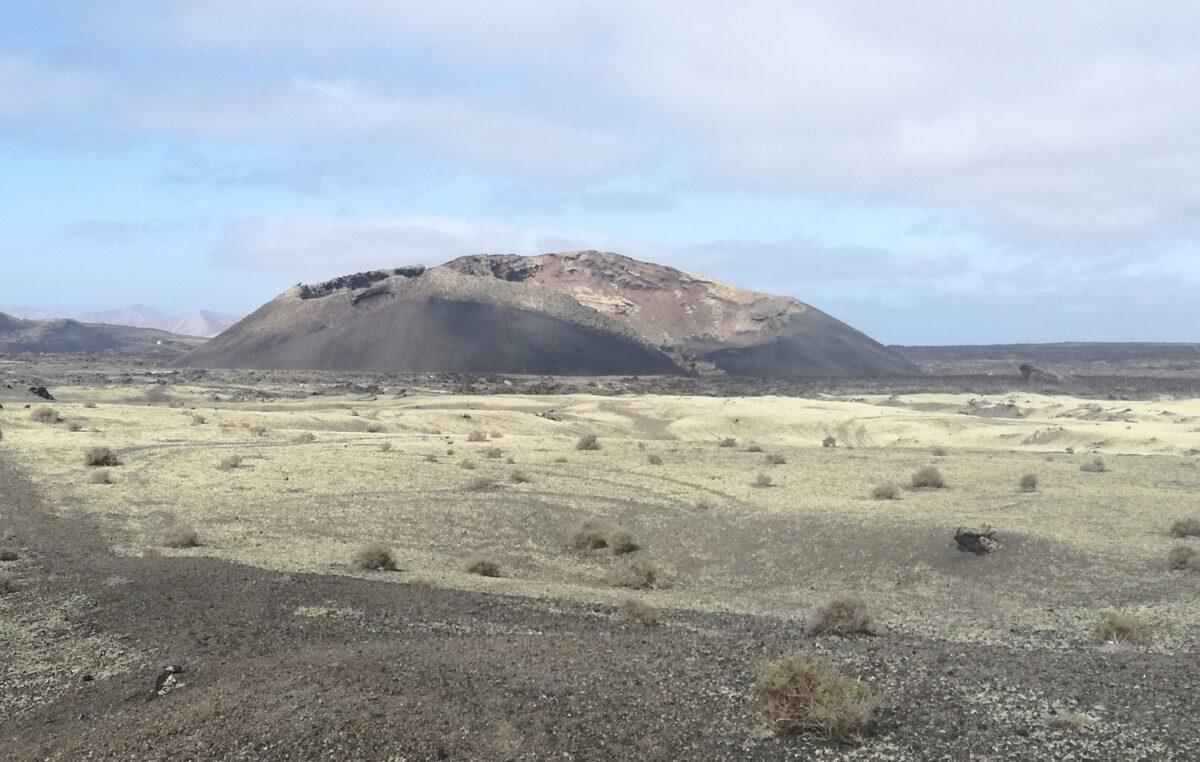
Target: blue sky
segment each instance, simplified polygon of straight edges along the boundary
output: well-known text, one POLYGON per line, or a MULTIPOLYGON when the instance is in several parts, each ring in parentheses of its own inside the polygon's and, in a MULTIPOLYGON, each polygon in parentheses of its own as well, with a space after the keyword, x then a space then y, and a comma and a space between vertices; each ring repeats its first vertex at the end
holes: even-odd
POLYGON ((1200 8, 1178 3, 856 3, 443 2, 352 1, 167 2, 0 2, 0 306, 31 305, 77 312, 141 302, 178 315, 199 308, 244 313, 295 283, 385 265, 439 262, 464 253, 607 249, 808 301, 889 344, 1075 340, 1200 340, 1200 129, 1200 8))

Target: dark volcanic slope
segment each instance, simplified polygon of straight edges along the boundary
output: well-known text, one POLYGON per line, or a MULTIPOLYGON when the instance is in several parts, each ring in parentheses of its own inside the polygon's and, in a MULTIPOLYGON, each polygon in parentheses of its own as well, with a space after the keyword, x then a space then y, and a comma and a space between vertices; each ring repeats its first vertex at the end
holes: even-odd
POLYGON ((679 369, 670 358, 621 325, 565 296, 539 286, 471 277, 443 268, 409 268, 350 276, 315 286, 296 286, 184 358, 183 365, 228 368, 347 370, 418 372, 509 373, 578 375, 678 373, 679 369))
POLYGON ((711 366, 733 375, 767 377, 920 375, 920 369, 907 359, 833 317, 795 299, 753 292, 670 268, 606 252, 586 251, 535 256, 489 255, 462 257, 444 265, 461 272, 513 282, 535 283, 563 293, 625 325, 655 345, 661 346, 685 365, 701 370, 711 366))
POLYGON ((203 340, 180 336, 159 330, 116 325, 82 323, 72 320, 37 321, 19 319, 0 313, 0 353, 97 354, 103 354, 171 359, 182 355, 200 344, 203 340))

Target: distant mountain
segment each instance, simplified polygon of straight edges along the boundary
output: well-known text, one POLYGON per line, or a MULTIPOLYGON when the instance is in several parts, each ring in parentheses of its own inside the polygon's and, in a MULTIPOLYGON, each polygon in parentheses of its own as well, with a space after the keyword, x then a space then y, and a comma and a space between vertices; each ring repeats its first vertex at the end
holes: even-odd
POLYGON ((180 361, 198 367, 584 375, 721 373, 758 377, 920 375, 916 365, 838 320, 795 299, 752 292, 662 266, 604 252, 587 251, 536 256, 488 255, 464 257, 431 269, 418 266, 349 275, 320 284, 295 286, 180 361))
POLYGON ((171 316, 145 305, 133 305, 125 308, 106 311, 88 312, 75 316, 80 322, 119 325, 143 328, 152 328, 170 332, 181 320, 178 316, 171 316))
POLYGON ((45 321, 25 320, 0 313, 0 353, 105 354, 156 358, 167 360, 180 356, 202 343, 202 339, 179 336, 155 329, 109 324, 90 324, 68 319, 45 321))
POLYGON ((27 305, 18 305, 5 309, 5 312, 9 315, 16 318, 28 320, 52 320, 70 318, 70 314, 59 310, 45 309, 27 305))
POLYGON ((181 320, 172 327, 171 332, 179 335, 211 338, 221 333, 236 323, 241 319, 237 316, 203 310, 199 310, 181 320))

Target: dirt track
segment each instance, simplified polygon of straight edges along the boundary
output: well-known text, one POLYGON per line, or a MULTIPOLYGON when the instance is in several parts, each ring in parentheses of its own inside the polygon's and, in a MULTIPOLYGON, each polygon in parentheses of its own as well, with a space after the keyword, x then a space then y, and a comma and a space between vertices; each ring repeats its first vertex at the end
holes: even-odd
MULTIPOLYGON (((528 759, 967 758, 1195 758, 1200 749, 1200 731, 1194 722, 1200 678, 1196 657, 1096 651, 1052 652, 988 649, 887 636, 855 640, 807 640, 792 626, 766 618, 670 613, 658 627, 619 623, 610 610, 329 576, 281 574, 204 558, 132 558, 111 556, 96 528, 76 519, 51 517, 25 477, 0 459, 0 505, 23 559, 9 565, 20 587, 0 601, 0 616, 35 620, 40 608, 73 595, 68 624, 35 648, 54 649, 54 638, 106 637, 141 659, 109 676, 72 673, 73 664, 59 664, 47 678, 46 702, 2 719, 0 741, 13 759, 282 759, 528 759), (746 695, 758 660, 802 649, 876 685, 888 699, 875 740, 860 750, 766 736, 758 729, 746 695), (1048 727, 1050 711, 1083 711, 1097 718, 1095 726, 1070 733, 1048 727), (163 666, 180 665, 182 685, 163 696, 153 696, 163 666)), ((13 653, 4 668, 16 670, 37 654, 13 653)))

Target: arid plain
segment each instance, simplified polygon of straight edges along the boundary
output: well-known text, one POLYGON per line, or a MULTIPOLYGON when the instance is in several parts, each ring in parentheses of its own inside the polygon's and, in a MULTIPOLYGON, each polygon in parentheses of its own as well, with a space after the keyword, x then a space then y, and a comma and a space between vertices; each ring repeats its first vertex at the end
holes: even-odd
MULTIPOLYGON (((1200 399, 1158 397, 1116 401, 1017 389, 1005 394, 925 393, 718 397, 647 394, 463 394, 431 382, 356 389, 352 379, 178 375, 137 370, 59 378, 52 401, 31 399, 18 384, 0 399, 4 457, 34 493, 40 518, 3 517, 22 558, 6 563, 16 591, 0 598, 0 627, 13 645, 0 704, 15 719, 13 737, 32 744, 30 728, 103 681, 133 687, 180 651, 130 628, 73 633, 82 615, 131 584, 129 571, 88 581, 93 594, 64 582, 87 566, 56 563, 72 551, 48 540, 55 522, 86 528, 87 542, 122 564, 220 563, 223 568, 257 570, 307 589, 284 613, 296 626, 362 628, 379 616, 379 601, 345 585, 369 585, 587 620, 586 631, 621 633, 630 648, 679 654, 631 670, 659 679, 679 668, 706 670, 696 638, 727 651, 718 687, 679 679, 672 691, 701 691, 733 718, 713 732, 751 756, 943 757, 971 734, 980 754, 1078 753, 1126 742, 1149 757, 1184 757, 1197 741, 1184 716, 1197 700, 1194 658, 1200 645, 1200 572, 1169 568, 1168 552, 1198 540, 1170 536, 1172 522, 1200 512, 1200 399), (879 731, 862 747, 769 737, 747 704, 756 660, 806 650, 876 686, 884 701, 879 731), (876 635, 860 638, 812 638, 803 631, 808 610, 832 597, 861 597, 875 620, 876 635), (584 523, 624 534, 637 549, 579 549, 572 538, 584 523), (1144 628, 1137 643, 1103 643, 1096 626, 1113 612, 1144 628), (962 551, 953 540, 957 528, 991 527, 999 547, 984 556, 962 551), (368 542, 393 550, 395 571, 363 570, 351 561, 368 542), (912 474, 931 466, 945 479, 943 488, 911 489, 912 474), (120 465, 86 466, 85 450, 108 447, 120 465), (164 548, 165 536, 194 532, 196 547, 164 548), (647 585, 637 590, 615 584, 632 565, 647 585), (469 557, 498 566, 498 577, 467 571, 469 557), (1156 694, 1154 672, 1180 676, 1171 688, 1156 694), (626 610, 650 611, 654 624, 627 621, 626 610), (1078 681, 1105 672, 1101 686, 1082 690, 1078 681), (928 724, 955 730, 934 742, 928 724), (929 716, 906 704, 929 701, 929 716), (1054 724, 1068 714, 1079 727, 1054 724)), ((422 608, 388 604, 389 622, 366 640, 386 639, 396 617, 444 644, 485 635, 480 625, 450 624, 422 608)), ((185 702, 217 673, 189 663, 173 691, 153 703, 185 702)), ((545 710, 521 705, 505 727, 522 754, 538 754, 522 723, 545 710)), ((504 753, 497 727, 489 725, 484 746, 448 743, 447 754, 504 753)), ((80 748, 43 730, 29 756, 64 754, 80 748)), ((148 703, 116 701, 78 714, 143 711, 148 703)), ((604 757, 602 746, 554 742, 581 758, 604 757)), ((532 618, 516 621, 492 635, 540 633, 532 618)), ((666 746, 642 746, 651 758, 671 756, 661 730, 644 729, 666 746)), ((677 722, 693 739, 706 709, 677 722)), ((414 758, 423 758, 422 733, 409 728, 414 758)), ((188 603, 200 623, 207 603, 188 603)), ((530 669, 549 656, 525 653, 530 669)))

